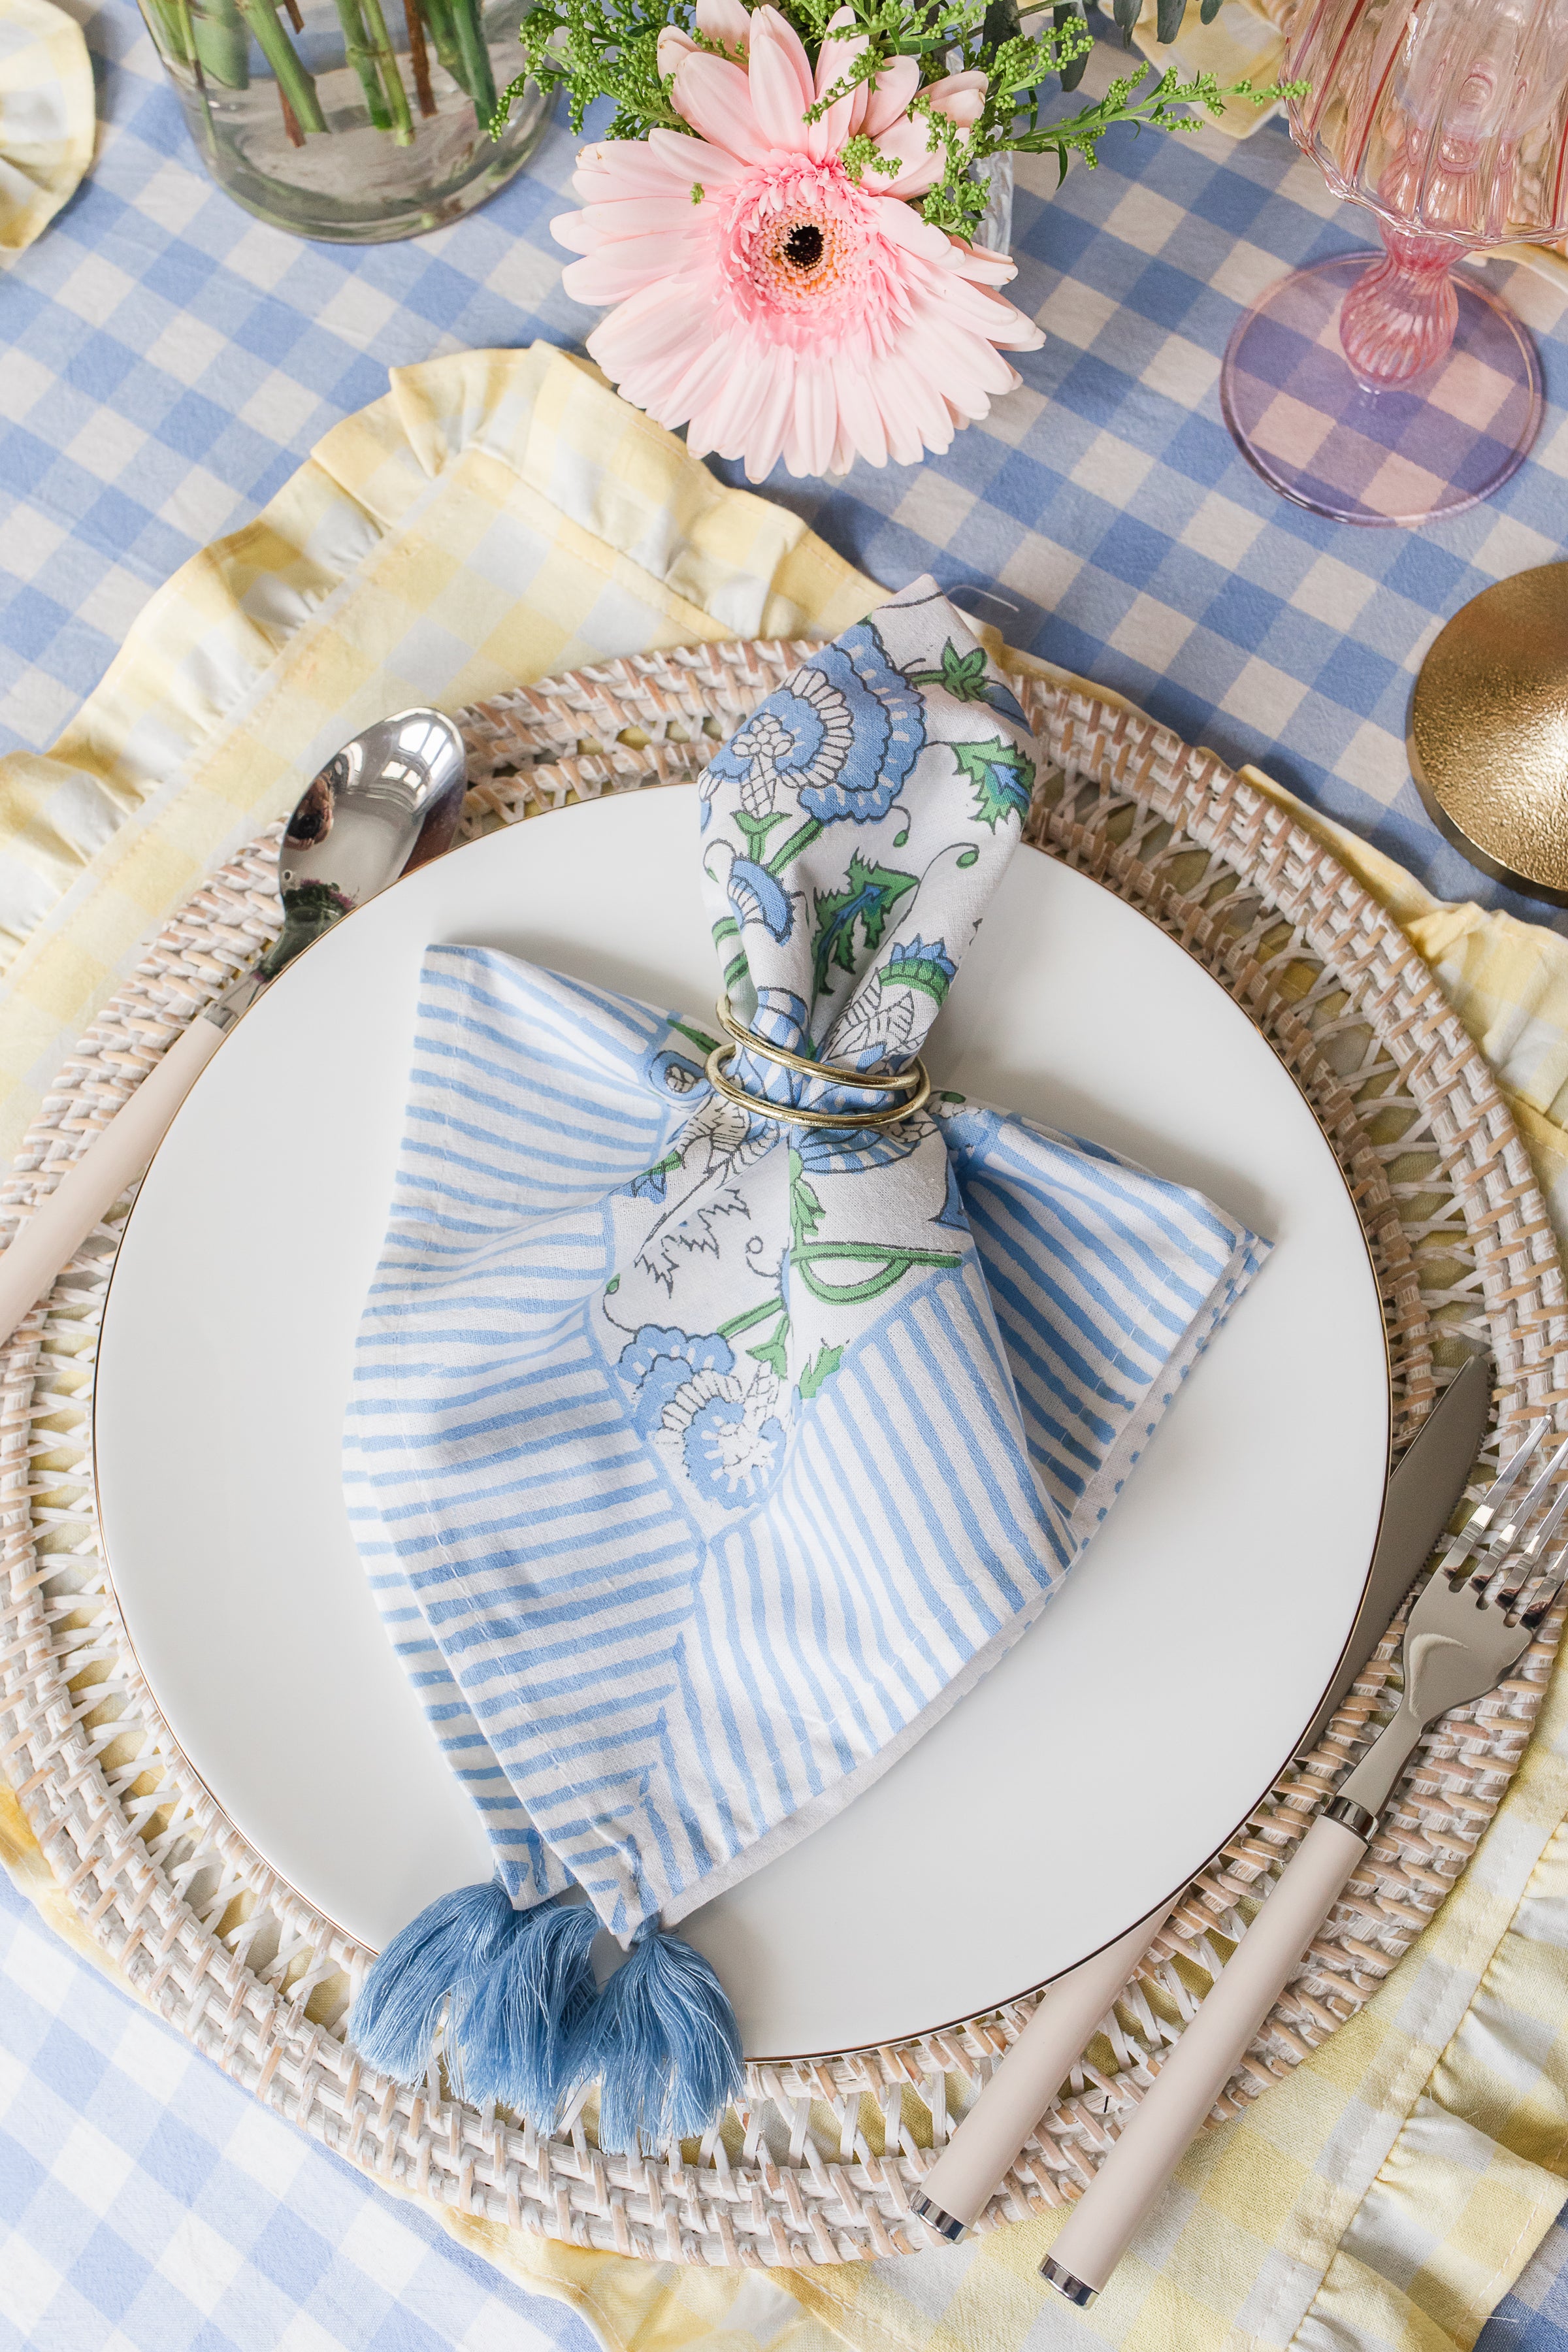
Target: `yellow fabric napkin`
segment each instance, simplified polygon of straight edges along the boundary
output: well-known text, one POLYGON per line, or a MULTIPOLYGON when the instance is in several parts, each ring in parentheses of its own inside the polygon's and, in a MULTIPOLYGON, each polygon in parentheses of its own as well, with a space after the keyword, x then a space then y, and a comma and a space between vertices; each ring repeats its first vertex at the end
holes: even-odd
POLYGON ((74 192, 91 163, 96 131, 93 76, 85 39, 76 21, 47 0, 0 0, 0 264, 32 243, 74 192))
MULTIPOLYGON (((293 803, 301 776, 373 715, 416 699, 452 709, 508 686, 617 653, 737 635, 836 634, 882 597, 779 507, 720 487, 675 441, 561 352, 467 353, 397 373, 386 398, 336 428, 253 525, 194 559, 149 603, 104 683, 50 754, 0 761, 0 1116, 12 1149, 65 1053, 157 925, 212 862, 293 803)), ((680 2270, 584 2252, 451 2215, 444 2223, 515 2277, 573 2302, 609 2344, 638 2352, 808 2352, 846 2341, 861 2352, 988 2352, 1111 2344, 1143 2352, 1468 2345, 1559 2210, 1568 2141, 1568 1676, 1557 1675, 1521 1772, 1457 1892, 1367 2009, 1240 2119, 1197 2143, 1152 2231, 1090 2314, 1074 2315, 1037 2278, 1052 2218, 898 2262, 787 2273, 680 2270)), ((1404 925, 1499 1071, 1551 1200, 1559 1235, 1568 1233, 1568 941, 1524 923, 1435 901, 1401 868, 1256 778, 1331 845, 1404 925)), ((0 1783, 0 1859, 60 1932, 105 1964, 51 1877, 18 1803, 0 1783)))
MULTIPOLYGON (((1173 67, 1184 80, 1211 72, 1223 90, 1245 80, 1262 89, 1283 78, 1287 42, 1281 25, 1289 19, 1291 0, 1238 0, 1238 5, 1226 5, 1209 24, 1203 23, 1198 0, 1191 0, 1175 42, 1163 45, 1156 35, 1158 0, 1144 0, 1133 34, 1138 52, 1161 72, 1173 67)), ((1202 121, 1236 138, 1247 138, 1279 111, 1278 106, 1256 104, 1245 97, 1225 99, 1218 117, 1202 110, 1202 121)))

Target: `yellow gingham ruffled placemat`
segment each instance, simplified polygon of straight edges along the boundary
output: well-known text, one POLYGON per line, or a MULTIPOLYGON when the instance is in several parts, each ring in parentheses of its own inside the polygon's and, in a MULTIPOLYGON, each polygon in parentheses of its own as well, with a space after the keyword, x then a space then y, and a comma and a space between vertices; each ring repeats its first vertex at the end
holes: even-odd
POLYGON ((96 127, 93 76, 86 43, 78 23, 48 0, 0 0, 0 263, 30 245, 76 190, 92 160, 96 127))
MULTIPOLYGON (((12 1150, 50 1076, 153 930, 205 868, 293 802, 300 779, 374 714, 419 699, 455 709, 513 685, 621 653, 730 636, 836 634, 882 596, 778 506, 724 488, 583 365, 542 344, 524 353, 471 352, 395 373, 388 397, 335 428, 254 524, 195 558, 149 603, 103 684, 51 753, 0 761, 0 1118, 12 1150)), ((784 2273, 676 2270, 581 2251, 441 2213, 448 2229, 523 2282, 566 2297, 618 2348, 673 2352, 710 2338, 717 2352, 807 2352, 845 2341, 866 2352, 1006 2352, 1109 2343, 1133 2352, 1468 2346, 1560 2209, 1568 2129, 1568 1685, 1559 1673, 1522 1767, 1458 1889, 1373 2000, 1290 2077, 1193 2149, 1153 2226, 1091 2313, 1075 2315, 1036 2275, 1058 2218, 1001 2229, 975 2243, 883 2263, 784 2273)), ((1564 1240, 1568 1240, 1568 940, 1511 919, 1434 902, 1403 869, 1289 802, 1400 919, 1500 1074, 1564 1240)), ((8 1790, 0 1785, 0 1856, 41 1910, 80 1948, 87 1932, 66 1906, 8 1790)))

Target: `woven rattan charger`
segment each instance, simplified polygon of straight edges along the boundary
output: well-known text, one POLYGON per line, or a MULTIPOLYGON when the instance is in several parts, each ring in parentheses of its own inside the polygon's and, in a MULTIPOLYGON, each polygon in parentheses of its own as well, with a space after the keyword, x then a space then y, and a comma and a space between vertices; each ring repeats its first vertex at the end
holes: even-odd
MULTIPOLYGON (((301 1902, 229 1823, 183 1759, 130 1655, 98 1554, 90 1478, 90 1377, 119 1210, 8 1347, 0 1395, 0 1758, 50 1864, 89 1933, 139 1993, 242 2084, 370 2173, 481 2218, 644 2258, 720 2263, 827 2263, 909 2252, 929 2241, 908 2200, 1033 2000, 893 2047, 751 2069, 746 2099, 700 2142, 608 2158, 594 2144, 591 2105, 546 2141, 516 2117, 449 2100, 438 2071, 413 2092, 369 2072, 340 2037, 348 2001, 370 1956, 301 1902)), ((1403 1439, 1469 1346, 1486 1345, 1497 1365, 1500 1423, 1480 1476, 1527 1414, 1568 1419, 1568 1312, 1555 1243, 1523 1149, 1489 1070, 1402 932, 1335 860, 1258 790, 1143 719, 1077 688, 1024 677, 1016 681, 1045 756, 1026 838, 1085 871, 1159 922, 1247 1008, 1305 1089, 1353 1188, 1379 1274, 1403 1439)), ((1215 2111, 1226 2116, 1296 2063, 1368 1999, 1451 1887, 1500 1800, 1531 1731, 1562 1630, 1560 1605, 1508 1683, 1429 1733, 1365 1862, 1215 2111)), ((469 837, 602 793, 690 779, 805 649, 771 643, 712 646, 618 661, 497 699, 462 716, 470 752, 469 837)), ((1305 1769, 1292 1771, 1191 1888, 982 2221, 983 2227, 1067 2201, 1080 2189, 1234 1942, 1266 1878, 1292 1850, 1321 1795, 1359 1748, 1394 1664, 1390 1635, 1305 1769)), ((173 919, 67 1064, 26 1144, 1 1216, 47 1189, 190 1018, 254 957, 276 926, 276 826, 214 875, 173 919)))

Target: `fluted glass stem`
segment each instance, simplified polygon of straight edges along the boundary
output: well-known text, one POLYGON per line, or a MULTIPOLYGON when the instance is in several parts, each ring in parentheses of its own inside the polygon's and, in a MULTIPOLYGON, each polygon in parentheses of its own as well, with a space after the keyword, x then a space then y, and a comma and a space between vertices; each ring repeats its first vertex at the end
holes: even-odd
POLYGON ((1450 350, 1458 316, 1458 298, 1450 272, 1466 247, 1458 239, 1395 227, 1385 221, 1380 223, 1385 256, 1359 278, 1344 299, 1340 323, 1341 342, 1354 374, 1371 390, 1407 385, 1426 373, 1450 350))

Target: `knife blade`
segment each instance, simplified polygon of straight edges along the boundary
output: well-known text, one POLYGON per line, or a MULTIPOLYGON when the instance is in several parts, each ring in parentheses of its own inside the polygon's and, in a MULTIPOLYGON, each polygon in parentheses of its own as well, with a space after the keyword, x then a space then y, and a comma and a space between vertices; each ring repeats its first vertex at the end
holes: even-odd
POLYGON ((1490 1401, 1491 1366, 1489 1355, 1471 1356, 1447 1388, 1390 1476, 1382 1522, 1365 1591, 1330 1688, 1296 1752, 1304 1757, 1314 1748, 1389 1624, 1408 1589, 1438 1540, 1467 1484, 1485 1433, 1490 1401))
MULTIPOLYGON (((984 2210, 1077 2057, 1174 1906, 1165 1902, 1118 1941, 1068 1971, 1046 1990, 1026 2030, 995 2070, 910 2201, 912 2210, 942 2237, 956 2242, 984 2210)), ((1381 1637, 1407 1590, 1434 1549, 1468 1480, 1485 1432, 1490 1398, 1490 1360, 1484 1353, 1469 1360, 1450 1384, 1391 1475, 1368 1582, 1331 1684, 1298 1754, 1312 1749, 1381 1637)))

